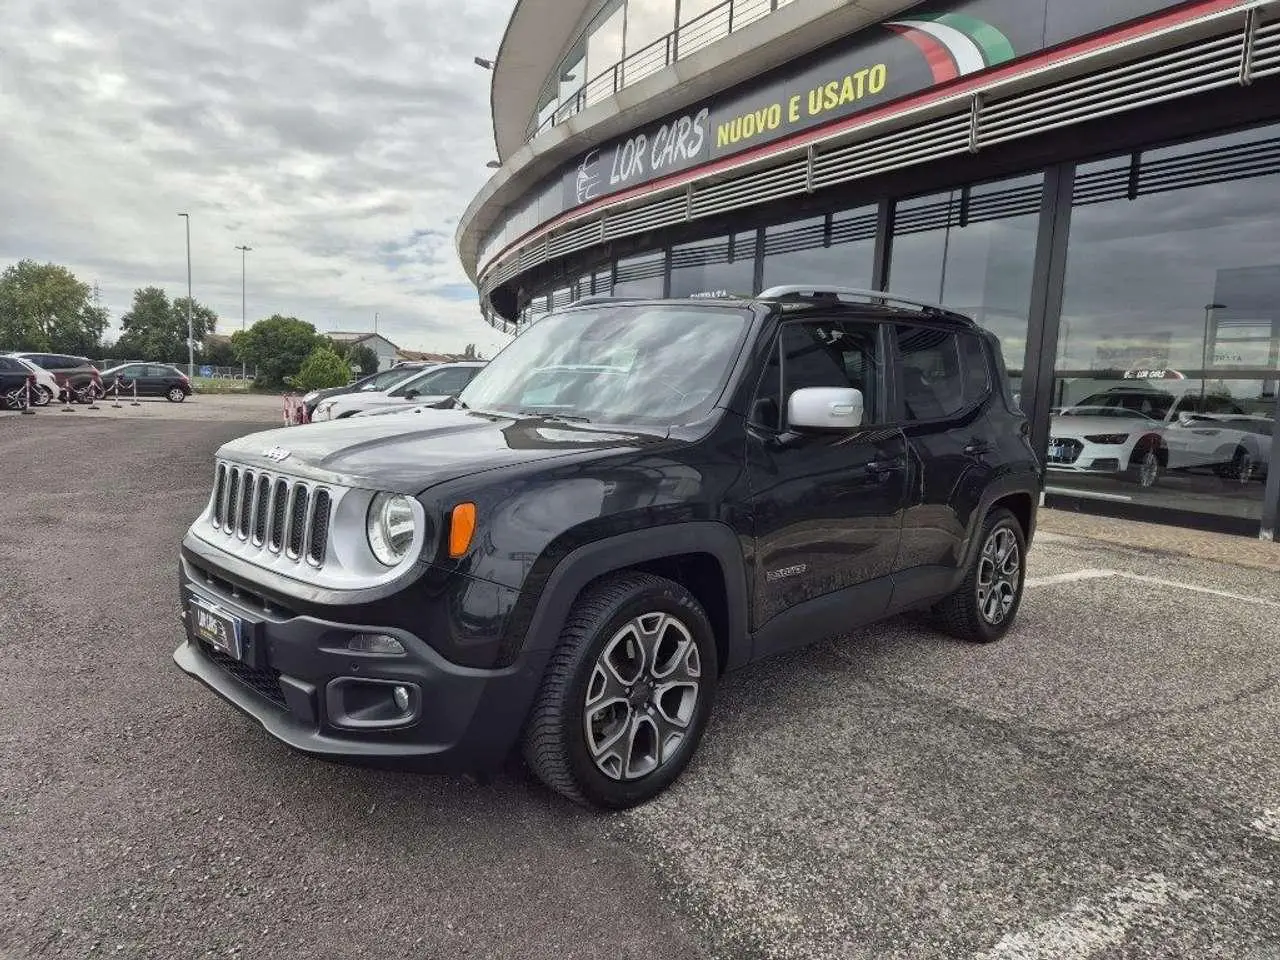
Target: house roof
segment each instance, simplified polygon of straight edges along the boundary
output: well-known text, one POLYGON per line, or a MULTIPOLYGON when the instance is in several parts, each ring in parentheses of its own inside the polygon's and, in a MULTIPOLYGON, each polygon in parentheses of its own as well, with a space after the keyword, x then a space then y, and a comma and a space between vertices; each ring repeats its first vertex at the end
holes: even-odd
POLYGON ((373 339, 380 339, 397 349, 396 345, 380 334, 368 332, 336 331, 323 334, 330 339, 339 342, 357 344, 373 339))
POLYGON ((419 362, 428 362, 445 363, 465 359, 461 356, 401 349, 397 349, 397 355, 404 360, 419 362))

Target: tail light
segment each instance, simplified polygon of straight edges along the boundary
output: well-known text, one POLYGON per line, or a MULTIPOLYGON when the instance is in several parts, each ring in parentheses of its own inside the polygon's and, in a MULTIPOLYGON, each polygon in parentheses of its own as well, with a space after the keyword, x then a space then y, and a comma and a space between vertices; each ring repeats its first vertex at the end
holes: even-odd
POLYGON ((189 377, 185 374, 180 374, 181 379, 184 385, 190 385, 190 381, 189 377))

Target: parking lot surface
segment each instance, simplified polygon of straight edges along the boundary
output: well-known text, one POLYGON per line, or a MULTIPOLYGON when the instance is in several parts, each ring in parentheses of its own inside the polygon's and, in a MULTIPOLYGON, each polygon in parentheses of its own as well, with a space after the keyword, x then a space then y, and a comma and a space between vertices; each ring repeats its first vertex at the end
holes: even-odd
MULTIPOLYGON (((1280 958, 1280 575, 1264 563, 1242 566, 1048 532, 1032 551, 1029 589, 1016 630, 995 647, 962 646, 906 619, 803 651, 727 677, 703 748, 683 780, 657 802, 621 815, 595 815, 561 803, 515 766, 492 783, 334 766, 292 754, 174 668, 169 656, 180 639, 174 560, 182 531, 206 500, 217 444, 255 428, 253 410, 239 405, 215 421, 48 413, 0 421, 0 866, 0 955, 19 957, 380 957, 1087 958, 1280 958)), ((263 406, 262 427, 278 424, 278 408, 263 406)))

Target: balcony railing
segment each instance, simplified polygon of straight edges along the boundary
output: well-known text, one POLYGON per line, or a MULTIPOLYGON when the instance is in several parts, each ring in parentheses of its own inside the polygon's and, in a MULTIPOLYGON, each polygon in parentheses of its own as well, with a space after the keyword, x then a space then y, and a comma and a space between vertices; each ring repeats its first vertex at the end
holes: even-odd
POLYGON ((726 0, 718 5, 625 57, 592 77, 554 111, 539 122, 536 117, 527 131, 527 139, 532 139, 548 129, 563 122, 588 107, 618 93, 622 89, 645 78, 785 6, 794 0, 726 0))

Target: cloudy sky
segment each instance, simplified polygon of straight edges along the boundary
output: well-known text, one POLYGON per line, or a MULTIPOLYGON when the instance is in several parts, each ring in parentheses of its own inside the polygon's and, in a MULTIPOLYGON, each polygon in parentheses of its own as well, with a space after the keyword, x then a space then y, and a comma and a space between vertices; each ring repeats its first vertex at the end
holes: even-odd
POLYGON ((458 217, 487 177, 486 162, 494 157, 489 108, 489 76, 471 58, 495 52, 514 0, 223 0, 202 5, 155 0, 8 0, 0 36, 0 267, 23 257, 64 263, 99 290, 116 321, 139 285, 158 284, 176 296, 186 294, 185 236, 179 211, 191 212, 195 296, 219 312, 224 333, 240 328, 240 243, 249 245, 247 281, 249 321, 277 312, 305 318, 320 330, 371 329, 376 311, 380 331, 404 348, 453 350, 473 341, 489 354, 507 340, 484 323, 452 244, 458 217))

